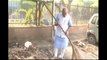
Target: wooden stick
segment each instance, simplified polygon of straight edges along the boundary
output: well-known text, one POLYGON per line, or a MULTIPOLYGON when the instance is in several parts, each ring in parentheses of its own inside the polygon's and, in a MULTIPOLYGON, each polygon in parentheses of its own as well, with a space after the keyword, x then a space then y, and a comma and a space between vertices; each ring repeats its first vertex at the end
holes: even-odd
MULTIPOLYGON (((71 45, 73 50, 72 59, 82 59, 81 53, 80 53, 79 49, 75 46, 74 45, 71 41, 69 37, 68 38, 68 34, 67 36, 63 29, 58 22, 60 28, 61 28, 64 33, 70 42, 71 45)), ((44 2, 45 7, 48 9, 48 10, 55 20, 57 23, 57 20, 56 19, 48 8, 44 2)), ((54 25, 53 24, 53 26, 54 26, 54 25)))

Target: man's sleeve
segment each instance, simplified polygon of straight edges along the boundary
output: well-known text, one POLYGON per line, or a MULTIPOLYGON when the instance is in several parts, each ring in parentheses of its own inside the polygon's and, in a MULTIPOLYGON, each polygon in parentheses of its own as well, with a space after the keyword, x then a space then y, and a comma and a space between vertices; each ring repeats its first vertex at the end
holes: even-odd
POLYGON ((55 25, 59 19, 58 15, 59 17, 59 14, 57 14, 55 22, 55 25))
POLYGON ((72 18, 71 16, 68 22, 69 27, 73 26, 72 25, 72 18))
POLYGON ((55 25, 59 19, 58 16, 58 14, 57 14, 54 20, 54 30, 56 30, 56 26, 55 25))

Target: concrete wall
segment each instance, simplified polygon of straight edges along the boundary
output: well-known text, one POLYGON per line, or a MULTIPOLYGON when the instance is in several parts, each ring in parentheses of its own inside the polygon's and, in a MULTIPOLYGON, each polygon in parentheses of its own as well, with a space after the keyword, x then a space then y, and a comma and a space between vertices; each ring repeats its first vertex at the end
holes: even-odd
POLYGON ((52 27, 9 27, 8 30, 8 32, 9 44, 13 44, 13 42, 16 43, 17 42, 21 44, 22 42, 22 44, 26 41, 28 40, 32 42, 36 42, 37 40, 40 41, 51 41, 52 39, 52 27))
MULTIPOLYGON (((9 32, 8 38, 9 36, 9 45, 11 45, 12 43, 12 45, 16 43, 17 42, 21 44, 25 44, 23 43, 27 41, 27 40, 33 42, 35 44, 43 44, 43 42, 45 46, 48 42, 51 43, 52 43, 53 39, 52 38, 52 27, 9 27, 9 28, 8 32, 9 30, 8 34, 9 32)), ((84 37, 86 33, 87 26, 75 26, 71 27, 71 29, 69 31, 69 36, 71 40, 75 40, 79 39, 84 38, 84 37)))

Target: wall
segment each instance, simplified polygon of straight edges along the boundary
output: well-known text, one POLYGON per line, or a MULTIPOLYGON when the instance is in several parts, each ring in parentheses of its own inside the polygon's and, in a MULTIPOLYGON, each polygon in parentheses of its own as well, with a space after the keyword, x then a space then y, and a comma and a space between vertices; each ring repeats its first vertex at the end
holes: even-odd
POLYGON ((34 43, 35 43, 38 41, 36 40, 44 42, 42 41, 51 41, 52 39, 52 28, 50 27, 9 27, 8 30, 9 45, 10 44, 15 44, 17 42, 21 44, 22 44, 26 41, 28 40, 34 43))

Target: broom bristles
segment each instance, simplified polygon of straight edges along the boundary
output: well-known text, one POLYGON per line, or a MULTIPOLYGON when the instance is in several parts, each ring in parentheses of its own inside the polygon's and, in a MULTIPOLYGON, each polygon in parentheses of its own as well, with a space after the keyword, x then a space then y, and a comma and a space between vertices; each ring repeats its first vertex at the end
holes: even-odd
POLYGON ((73 50, 72 59, 83 59, 83 57, 80 50, 79 50, 76 45, 75 47, 73 43, 71 43, 73 50))

